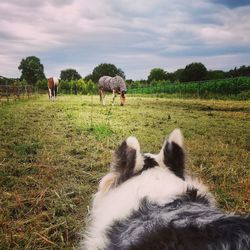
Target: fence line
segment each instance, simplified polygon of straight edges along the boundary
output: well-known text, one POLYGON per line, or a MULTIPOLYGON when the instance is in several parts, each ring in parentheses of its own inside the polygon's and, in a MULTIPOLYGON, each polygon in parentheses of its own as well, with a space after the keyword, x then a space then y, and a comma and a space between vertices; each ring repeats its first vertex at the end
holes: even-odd
POLYGON ((16 99, 20 99, 21 96, 26 96, 29 98, 33 93, 34 92, 33 87, 32 85, 17 86, 13 85, 0 85, 0 102, 4 96, 8 102, 10 98, 13 97, 16 99))

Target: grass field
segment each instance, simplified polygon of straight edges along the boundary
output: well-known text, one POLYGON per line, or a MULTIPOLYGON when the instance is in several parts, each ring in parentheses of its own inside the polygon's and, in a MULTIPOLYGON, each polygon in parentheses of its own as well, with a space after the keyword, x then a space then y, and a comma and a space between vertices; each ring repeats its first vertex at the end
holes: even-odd
MULTIPOLYGON (((0 245, 0 249, 73 249, 77 246, 78 234, 84 223, 90 202, 91 194, 96 191, 97 183, 107 170, 113 151, 121 141, 130 135, 134 135, 138 138, 141 145, 142 151, 156 153, 160 150, 164 139, 174 128, 178 127, 182 129, 185 139, 188 167, 206 183, 215 195, 220 207, 227 211, 241 213, 250 212, 250 101, 234 101, 171 99, 143 97, 128 97, 126 106, 100 106, 98 96, 59 96, 55 103, 50 103, 46 95, 32 98, 32 99, 0 104, 0 245)), ((107 102, 111 100, 109 95, 107 102)))

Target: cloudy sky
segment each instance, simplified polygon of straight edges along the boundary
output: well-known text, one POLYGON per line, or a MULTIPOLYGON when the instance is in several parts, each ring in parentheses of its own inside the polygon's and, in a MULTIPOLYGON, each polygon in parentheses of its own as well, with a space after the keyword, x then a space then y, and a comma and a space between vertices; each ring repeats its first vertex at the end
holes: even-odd
POLYGON ((203 62, 208 69, 219 69, 226 70, 243 65, 250 65, 250 0, 42 0, 0 0, 0 75, 11 77, 20 77, 18 67, 22 58, 33 55, 39 57, 43 65, 47 77, 60 75, 61 70, 68 68, 74 68, 83 76, 88 75, 99 63, 112 63, 123 70, 127 78, 138 79, 145 79, 152 68, 158 67, 170 72, 183 67, 192 62, 203 62))

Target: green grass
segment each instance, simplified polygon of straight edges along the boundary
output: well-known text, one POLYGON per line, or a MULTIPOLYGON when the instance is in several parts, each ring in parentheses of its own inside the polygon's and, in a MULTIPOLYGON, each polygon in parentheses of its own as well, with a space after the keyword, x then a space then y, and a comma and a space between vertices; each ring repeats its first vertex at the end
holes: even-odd
MULTIPOLYGON (((84 224, 92 194, 96 191, 98 181, 107 172, 113 151, 123 139, 134 134, 139 140, 143 152, 157 153, 160 149, 165 138, 174 128, 178 127, 182 129, 185 139, 188 167, 206 183, 215 195, 219 205, 223 209, 232 212, 242 213, 250 211, 250 195, 249 191, 250 171, 249 163, 250 159, 250 101, 195 100, 134 97, 128 97, 126 105, 122 107, 118 105, 118 99, 115 106, 100 106, 98 97, 84 96, 59 96, 58 100, 54 103, 49 102, 46 95, 32 99, 0 104, 0 226, 0 249, 72 249, 77 246, 78 234, 84 224)), ((111 103, 111 98, 108 94, 106 103, 111 103)))

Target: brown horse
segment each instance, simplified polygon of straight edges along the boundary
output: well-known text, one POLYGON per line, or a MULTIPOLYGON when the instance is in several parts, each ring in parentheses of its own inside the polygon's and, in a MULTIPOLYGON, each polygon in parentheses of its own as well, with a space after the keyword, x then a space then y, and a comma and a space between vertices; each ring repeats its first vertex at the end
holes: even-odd
POLYGON ((105 105, 104 99, 105 97, 105 93, 106 91, 114 93, 113 94, 113 99, 112 104, 114 104, 114 99, 115 101, 116 94, 120 94, 120 105, 123 106, 125 102, 125 95, 127 91, 126 84, 123 78, 119 76, 112 77, 108 76, 103 76, 99 79, 98 84, 98 86, 99 90, 100 100, 103 105, 105 105))
POLYGON ((57 94, 58 87, 59 81, 56 77, 52 77, 48 78, 48 90, 49 100, 54 101, 55 101, 57 94))

